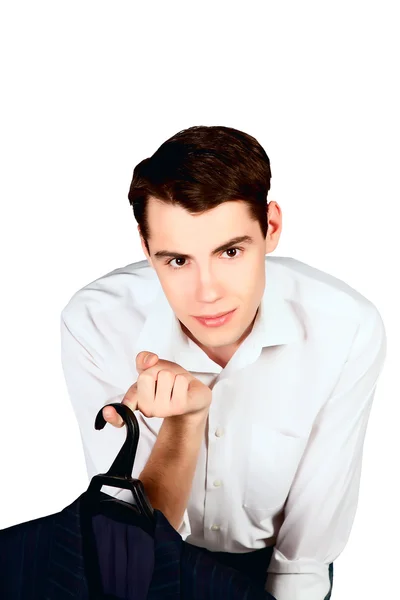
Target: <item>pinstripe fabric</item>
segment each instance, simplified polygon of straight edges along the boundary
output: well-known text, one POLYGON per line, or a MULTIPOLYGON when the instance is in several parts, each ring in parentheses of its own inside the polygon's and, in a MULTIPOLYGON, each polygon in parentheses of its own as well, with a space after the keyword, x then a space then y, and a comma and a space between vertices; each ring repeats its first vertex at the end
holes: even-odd
MULTIPOLYGON (((147 577, 144 570, 126 568, 124 572, 127 595, 121 595, 121 591, 111 590, 103 591, 101 566, 115 561, 115 555, 104 542, 97 546, 97 538, 103 527, 107 527, 112 536, 112 520, 107 517, 99 516, 96 527, 90 533, 82 519, 82 503, 85 493, 61 512, 5 529, 0 531, 0 600, 123 600, 179 600, 183 599, 200 600, 275 600, 272 595, 264 591, 262 585, 255 583, 235 569, 219 564, 208 551, 186 544, 160 511, 155 510, 156 522, 154 541, 149 545, 141 533, 140 551, 142 560, 154 561, 153 569, 148 570, 147 577), (138 580, 146 591, 142 598, 137 595, 138 580), (149 580, 146 588, 146 576, 149 580)), ((137 539, 138 528, 127 524, 124 531, 118 531, 122 544, 126 544, 129 536, 137 539)))

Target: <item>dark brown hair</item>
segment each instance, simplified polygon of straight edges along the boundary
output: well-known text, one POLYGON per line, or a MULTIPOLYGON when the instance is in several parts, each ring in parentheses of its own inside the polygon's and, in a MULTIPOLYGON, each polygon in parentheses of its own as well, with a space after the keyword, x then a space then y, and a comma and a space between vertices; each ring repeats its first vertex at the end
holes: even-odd
POLYGON ((141 161, 134 169, 128 197, 147 249, 150 255, 148 242, 150 234, 146 208, 149 197, 153 197, 165 203, 178 205, 184 208, 191 214, 198 214, 211 209, 225 201, 242 200, 248 204, 250 217, 259 222, 264 240, 267 233, 268 220, 267 213, 267 196, 270 189, 271 170, 269 158, 264 150, 254 137, 235 129, 222 126, 195 126, 181 131, 163 143, 152 156, 141 161))

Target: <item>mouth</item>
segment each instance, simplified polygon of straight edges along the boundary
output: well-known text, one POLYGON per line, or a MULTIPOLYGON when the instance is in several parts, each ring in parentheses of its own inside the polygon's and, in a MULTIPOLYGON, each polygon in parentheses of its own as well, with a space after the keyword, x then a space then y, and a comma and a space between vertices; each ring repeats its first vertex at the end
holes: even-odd
POLYGON ((231 309, 233 310, 223 312, 213 315, 206 315, 196 316, 196 318, 206 320, 210 320, 218 318, 226 315, 236 309, 231 309))
POLYGON ((206 327, 218 327, 228 323, 231 319, 236 310, 237 309, 232 310, 224 313, 219 313, 219 315, 212 317, 194 317, 200 324, 206 327))

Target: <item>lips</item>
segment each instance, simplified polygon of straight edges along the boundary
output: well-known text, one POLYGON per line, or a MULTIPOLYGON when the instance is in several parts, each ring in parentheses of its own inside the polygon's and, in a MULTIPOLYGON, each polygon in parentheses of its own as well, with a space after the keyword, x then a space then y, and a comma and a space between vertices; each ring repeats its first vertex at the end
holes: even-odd
POLYGON ((216 314, 217 315, 213 315, 197 316, 196 318, 204 319, 206 320, 215 319, 223 316, 233 311, 230 311, 232 310, 228 311, 216 314))

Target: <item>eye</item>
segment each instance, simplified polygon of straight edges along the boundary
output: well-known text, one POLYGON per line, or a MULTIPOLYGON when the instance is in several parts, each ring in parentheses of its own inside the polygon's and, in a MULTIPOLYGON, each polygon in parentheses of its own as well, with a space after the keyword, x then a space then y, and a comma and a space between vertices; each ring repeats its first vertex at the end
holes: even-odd
MULTIPOLYGON (((174 270, 178 270, 182 269, 185 265, 175 266, 172 265, 173 261, 185 261, 186 259, 182 257, 177 257, 179 258, 174 258, 169 260, 166 264, 168 266, 172 269, 174 270)), ((223 254, 226 252, 237 251, 242 252, 243 248, 232 247, 232 248, 227 249, 223 254)), ((236 255, 230 258, 231 261, 239 257, 236 255)))

